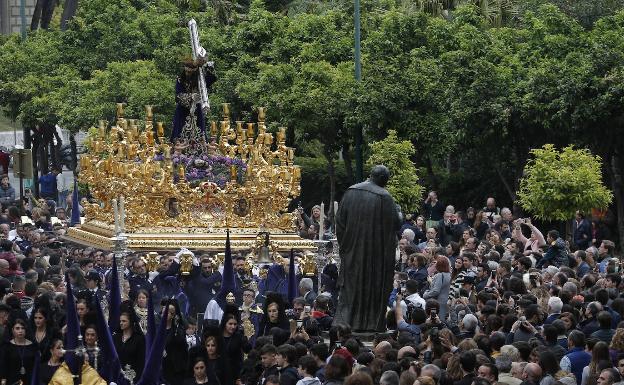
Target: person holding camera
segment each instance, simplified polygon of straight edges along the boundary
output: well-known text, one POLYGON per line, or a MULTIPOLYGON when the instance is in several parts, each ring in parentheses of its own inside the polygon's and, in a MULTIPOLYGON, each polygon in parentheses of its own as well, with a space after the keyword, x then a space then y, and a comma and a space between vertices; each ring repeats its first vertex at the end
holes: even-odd
POLYGON ((524 313, 525 315, 520 317, 512 326, 510 333, 508 334, 506 342, 509 344, 520 341, 529 341, 531 338, 536 337, 541 340, 543 340, 540 333, 542 327, 541 324, 541 317, 539 313, 539 306, 535 304, 532 304, 525 308, 524 313))
POLYGON ((535 252, 540 252, 540 248, 546 246, 546 241, 543 235, 538 228, 533 225, 530 218, 521 218, 513 221, 512 239, 521 242, 523 245, 523 254, 527 256, 535 252), (525 237, 521 229, 522 224, 526 226, 530 229, 531 233, 529 238, 525 237))
POLYGON ((426 302, 418 293, 419 285, 417 281, 409 279, 411 280, 404 281, 400 283, 400 291, 396 299, 396 307, 401 307, 402 313, 403 318, 409 318, 410 312, 412 310, 415 308, 420 308, 424 309, 426 302))
POLYGON ((423 212, 428 222, 427 227, 429 227, 432 222, 437 222, 443 219, 443 215, 445 210, 445 206, 438 199, 437 193, 434 191, 430 191, 427 196, 427 197, 423 203, 423 212))
POLYGON ((421 339, 421 329, 420 325, 424 323, 426 319, 426 314, 424 310, 424 302, 421 308, 420 303, 416 306, 407 306, 407 317, 405 314, 403 308, 404 301, 409 301, 409 297, 404 299, 402 294, 398 294, 396 299, 395 314, 397 326, 397 331, 402 332, 406 331, 410 333, 416 343, 420 343, 421 339))

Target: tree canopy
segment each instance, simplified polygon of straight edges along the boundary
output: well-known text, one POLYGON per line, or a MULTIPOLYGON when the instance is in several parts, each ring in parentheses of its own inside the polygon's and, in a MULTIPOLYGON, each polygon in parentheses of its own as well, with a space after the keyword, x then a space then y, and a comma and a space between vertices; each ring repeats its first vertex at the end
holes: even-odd
POLYGON ((418 182, 419 182, 416 170, 410 158, 415 152, 413 145, 409 140, 399 140, 395 130, 390 130, 387 137, 379 141, 370 144, 371 150, 371 154, 367 162, 369 169, 376 165, 385 165, 392 171, 391 176, 388 182, 387 188, 395 200, 400 206, 403 211, 410 213, 417 210, 421 202, 424 189, 418 182))
POLYGON ((550 143, 541 148, 531 150, 532 157, 526 165, 518 194, 519 201, 523 208, 540 219, 565 221, 573 217, 577 209, 587 213, 594 208, 604 209, 612 202, 613 194, 604 185, 601 172, 602 164, 600 157, 594 156, 586 149, 575 149, 571 146, 566 147, 559 151, 550 143))
POLYGON ((341 194, 334 186, 354 183, 352 167, 353 127, 364 126, 365 144, 380 140, 396 129, 398 140, 410 140, 415 150, 409 159, 422 171, 422 184, 437 190, 444 201, 461 206, 482 205, 486 196, 495 196, 502 206, 515 203, 521 177, 531 149, 551 143, 558 147, 575 144, 605 159, 604 176, 614 193, 621 231, 624 235, 624 192, 622 188, 624 121, 624 13, 613 3, 595 4, 602 9, 589 23, 582 18, 582 2, 534 0, 525 2, 500 1, 500 12, 484 6, 495 2, 455 1, 448 12, 434 12, 421 4, 436 2, 408 2, 397 0, 362 0, 362 82, 354 82, 352 3, 342 0, 328 2, 216 0, 208 3, 184 0, 81 0, 76 15, 63 32, 56 28, 31 32, 23 42, 16 36, 0 41, 0 107, 27 127, 60 125, 74 131, 87 128, 103 118, 112 121, 115 101, 128 103, 128 116, 141 117, 144 103, 155 104, 156 118, 170 125, 173 109, 173 90, 180 57, 190 54, 186 21, 192 16, 198 21, 201 42, 215 62, 218 80, 210 97, 213 107, 211 119, 219 119, 218 104, 229 101, 235 118, 250 119, 255 106, 267 106, 270 129, 287 125, 290 143, 298 146, 297 156, 324 158, 330 179, 327 201, 341 194), (344 172, 335 173, 338 162, 344 163, 344 172))

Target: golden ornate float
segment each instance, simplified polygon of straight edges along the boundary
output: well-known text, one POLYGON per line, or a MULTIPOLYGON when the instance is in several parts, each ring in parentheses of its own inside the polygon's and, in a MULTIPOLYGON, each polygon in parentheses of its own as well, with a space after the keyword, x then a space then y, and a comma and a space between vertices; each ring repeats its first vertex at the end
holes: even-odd
POLYGON ((294 150, 286 146, 286 128, 280 128, 276 135, 267 131, 264 108, 257 108, 257 122, 231 121, 228 104, 223 105, 222 121, 210 124, 210 141, 201 143, 201 157, 186 157, 183 143, 172 143, 165 137, 163 123, 157 122, 155 132, 151 105, 145 107, 144 129, 140 129, 138 120, 124 118, 123 104, 118 104, 115 125, 109 129, 106 121, 101 121, 97 134, 91 134, 86 143, 87 152, 80 157, 80 183, 86 184, 97 203, 85 204, 85 220, 81 226, 70 228, 67 235, 70 240, 107 249, 114 249, 120 235, 124 237, 128 248, 132 250, 160 250, 185 248, 221 251, 225 244, 226 229, 230 229, 232 249, 256 249, 260 242, 275 252, 283 252, 291 249, 306 250, 317 249, 312 241, 300 238, 296 230, 295 216, 286 210, 290 200, 300 194, 301 169, 293 164, 294 150), (219 167, 228 167, 226 179, 219 184, 209 180, 197 180, 190 177, 187 168, 199 166, 210 172, 210 166, 205 165, 212 160, 219 161, 219 167))

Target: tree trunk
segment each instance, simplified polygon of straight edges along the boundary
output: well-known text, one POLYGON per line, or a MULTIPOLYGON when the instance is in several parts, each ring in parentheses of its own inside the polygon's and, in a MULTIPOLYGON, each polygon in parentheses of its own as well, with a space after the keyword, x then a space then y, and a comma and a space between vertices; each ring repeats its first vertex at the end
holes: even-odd
POLYGON ((32 148, 33 179, 33 190, 34 196, 39 197, 39 185, 38 181, 39 175, 39 149, 41 141, 41 136, 36 128, 32 129, 29 129, 28 141, 27 142, 32 148))
POLYGON ((42 163, 41 164, 42 173, 48 173, 51 167, 55 165, 54 160, 54 156, 50 156, 54 154, 53 147, 54 128, 47 124, 42 127, 42 142, 41 149, 43 150, 41 154, 42 158, 41 159, 42 163), (50 161, 51 157, 53 162, 50 166, 50 161))
POLYGON ((31 30, 37 30, 39 27, 40 22, 45 3, 49 0, 37 0, 36 2, 31 21, 31 30))
POLYGON ((52 167, 55 166, 59 164, 59 160, 57 156, 56 146, 55 146, 53 141, 49 141, 47 148, 50 155, 50 162, 52 167))
POLYGON ((359 126, 355 126, 355 149, 356 171, 355 176, 356 182, 361 182, 365 180, 364 174, 363 148, 363 127, 359 126))
POLYGON ((430 157, 426 155, 425 159, 427 172, 429 175, 430 180, 432 188, 432 190, 437 190, 439 184, 438 179, 434 172, 433 168, 433 164, 430 157))
POLYGON ((61 28, 63 31, 67 29, 68 23, 74 16, 76 12, 78 5, 78 0, 66 0, 61 18, 61 28))
POLYGON ((47 143, 43 140, 41 144, 39 147, 39 155, 40 169, 41 175, 44 175, 48 173, 50 169, 49 168, 49 156, 47 143))
POLYGON ((513 196, 513 207, 512 211, 515 217, 522 217, 524 213, 521 207, 517 204, 516 195, 520 185, 520 180, 524 173, 524 169, 528 156, 530 150, 528 147, 520 148, 518 145, 516 148, 516 162, 514 182, 513 189, 514 187, 513 196))
POLYGON ((495 169, 499 178, 500 179, 512 202, 515 202, 516 198, 516 195, 514 190, 512 187, 505 178, 498 164, 492 164, 495 169))
POLYGON ((335 199, 335 187, 336 183, 335 170, 335 166, 333 156, 333 152, 329 148, 325 148, 324 152, 328 163, 328 174, 330 182, 330 193, 329 202, 328 207, 329 205, 329 211, 328 215, 329 219, 332 224, 332 227, 334 227, 334 216, 333 203, 335 199))
POLYGON ((290 147, 295 147, 296 138, 294 125, 290 125, 287 127, 286 134, 287 132, 286 139, 286 145, 290 147))
POLYGON ((77 176, 77 163, 78 165, 77 156, 77 144, 75 139, 75 135, 72 133, 70 133, 70 139, 69 137, 70 142, 71 154, 71 161, 70 168, 73 172, 75 177, 77 176))
POLYGON ((43 29, 49 29, 49 26, 53 16, 54 10, 56 6, 56 0, 46 0, 44 6, 42 10, 41 27, 43 29))
POLYGON ((63 161, 61 153, 61 147, 63 143, 61 137, 58 132, 55 126, 49 128, 51 131, 52 136, 50 140, 50 148, 52 156, 52 165, 61 167, 61 170, 63 165, 63 161), (56 145, 53 143, 56 139, 56 145))
POLYGON ((346 140, 343 144, 342 149, 342 154, 343 160, 345 167, 347 179, 350 185, 354 183, 354 173, 352 161, 352 158, 350 150, 350 145, 346 140))
POLYGON ((622 175, 622 160, 617 152, 611 156, 610 163, 610 167, 613 193, 615 198, 615 203, 617 219, 617 227, 619 239, 619 244, 620 250, 624 250, 624 183, 622 175))

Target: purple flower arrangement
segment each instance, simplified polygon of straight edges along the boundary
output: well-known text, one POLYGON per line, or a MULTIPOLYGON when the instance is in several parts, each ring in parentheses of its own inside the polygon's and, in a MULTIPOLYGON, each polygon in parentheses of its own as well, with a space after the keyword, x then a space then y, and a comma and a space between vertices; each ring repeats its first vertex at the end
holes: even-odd
MULTIPOLYGON (((238 158, 231 158, 226 156, 216 155, 206 155, 204 154, 195 156, 180 154, 182 155, 173 154, 172 160, 175 171, 179 165, 183 165, 185 169, 185 180, 193 185, 197 185, 202 182, 214 182, 221 188, 225 187, 226 183, 230 180, 230 166, 236 166, 239 180, 241 182, 246 170, 246 164, 238 158)), ((174 170, 174 179, 177 183, 178 175, 174 170)))

